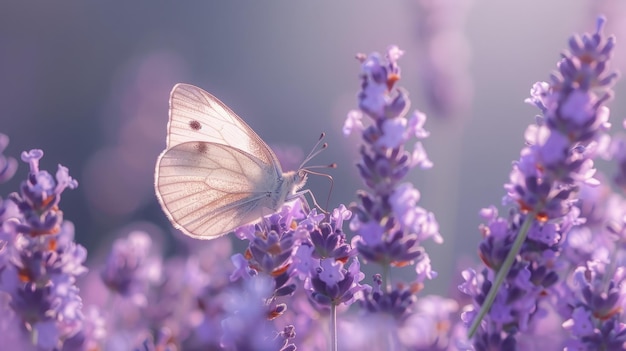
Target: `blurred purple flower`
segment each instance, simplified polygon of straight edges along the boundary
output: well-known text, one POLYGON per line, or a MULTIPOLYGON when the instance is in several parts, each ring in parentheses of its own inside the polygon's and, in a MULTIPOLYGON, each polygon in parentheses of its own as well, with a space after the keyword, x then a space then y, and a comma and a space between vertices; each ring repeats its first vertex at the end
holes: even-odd
POLYGON ((446 118, 457 117, 461 114, 469 111, 473 94, 470 73, 468 68, 471 54, 464 26, 472 5, 472 1, 436 0, 416 0, 417 8, 415 12, 417 16, 418 51, 419 55, 417 65, 420 71, 420 81, 426 96, 426 101, 436 115, 446 118))
POLYGON ((112 292, 130 300, 134 304, 138 306, 145 306, 147 302, 147 294, 150 287, 150 283, 160 279, 161 269, 161 259, 150 253, 152 243, 149 235, 140 231, 130 233, 127 238, 120 238, 115 241, 104 266, 101 272, 101 278, 104 283, 112 292))
POLYGON ((4 156, 3 152, 7 147, 9 142, 9 138, 4 134, 0 133, 0 183, 3 183, 7 181, 12 178, 16 171, 18 166, 17 162, 18 161, 11 157, 4 156))
POLYGON ((95 213, 108 215, 108 222, 130 215, 154 199, 154 188, 152 182, 146 182, 153 176, 155 158, 162 149, 164 138, 161 121, 165 123, 167 119, 167 97, 171 88, 181 77, 186 75, 186 64, 180 54, 167 50, 160 50, 147 53, 132 58, 115 74, 108 99, 108 103, 100 114, 98 129, 103 135, 106 141, 103 147, 92 154, 83 170, 86 197, 91 209, 95 213))
POLYGON ((602 350, 618 350, 626 348, 626 326, 623 322, 623 311, 626 285, 624 283, 626 272, 623 267, 615 268, 607 264, 596 261, 590 261, 584 266, 578 267, 574 273, 572 285, 568 295, 568 305, 571 310, 571 317, 563 323, 564 329, 570 332, 570 338, 567 342, 567 349, 602 350))
POLYGON ((276 333, 274 330, 274 326, 268 318, 265 301, 274 289, 274 283, 270 276, 259 275, 246 279, 238 289, 233 289, 227 294, 228 298, 224 303, 226 318, 222 322, 223 335, 221 345, 226 350, 275 351, 288 351, 295 350, 295 346, 289 342, 294 336, 291 329, 276 333))

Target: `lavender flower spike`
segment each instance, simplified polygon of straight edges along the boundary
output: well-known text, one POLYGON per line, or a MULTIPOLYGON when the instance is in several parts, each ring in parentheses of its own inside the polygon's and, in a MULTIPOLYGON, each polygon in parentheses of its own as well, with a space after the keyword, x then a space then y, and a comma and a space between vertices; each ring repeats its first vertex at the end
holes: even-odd
MULTIPOLYGON (((0 210, 1 227, 4 241, 0 238, 0 289, 10 297, 9 306, 24 330, 29 331, 31 343, 44 351, 62 347, 66 341, 72 338, 80 332, 83 324, 82 303, 76 283, 76 278, 87 271, 83 264, 86 258, 86 249, 74 242, 74 227, 72 223, 63 220, 63 215, 58 206, 61 194, 67 188, 77 187, 77 182, 70 177, 66 167, 60 166, 54 179, 48 172, 39 170, 39 161, 43 154, 42 150, 33 150, 22 155, 22 160, 30 164, 30 173, 27 180, 22 182, 19 193, 11 193, 8 200, 0 204, 4 209, 0 210)), ((0 311, 0 315, 6 315, 9 311, 0 311)))
MULTIPOLYGON (((358 96, 360 110, 350 112, 344 126, 344 133, 360 130, 364 141, 360 151, 362 157, 357 166, 361 176, 368 190, 359 192, 360 205, 354 209, 356 214, 350 223, 350 229, 357 234, 353 242, 359 252, 366 261, 379 263, 383 268, 383 289, 387 289, 387 269, 392 266, 404 266, 424 261, 428 263, 428 257, 420 245, 423 240, 432 239, 439 244, 443 241, 439 233, 439 228, 433 214, 417 205, 420 198, 420 192, 404 179, 411 169, 419 165, 423 169, 433 167, 420 142, 415 143, 411 152, 409 142, 414 139, 422 139, 430 135, 423 127, 426 116, 418 111, 407 117, 406 113, 410 103, 406 91, 393 87, 400 78, 400 68, 397 62, 404 52, 395 46, 390 46, 385 58, 377 53, 356 56, 361 62, 361 91, 358 96), (362 119, 364 115, 369 116, 373 122, 365 128, 362 119)), ((426 277, 432 277, 436 274, 430 270, 430 265, 421 265, 416 266, 418 284, 426 277)))
POLYGON ((489 223, 482 228, 485 237, 480 254, 488 269, 482 273, 483 283, 474 289, 480 292, 474 296, 475 307, 481 306, 477 316, 474 311, 468 312, 465 320, 471 324, 468 335, 472 337, 481 324, 483 317, 489 316, 474 344, 488 348, 508 340, 519 331, 526 331, 532 316, 541 314, 540 297, 559 280, 554 261, 558 259, 562 239, 572 226, 579 224, 578 211, 574 206, 581 186, 585 184, 597 184, 593 160, 596 155, 596 144, 610 126, 608 122, 609 110, 603 105, 612 95, 611 87, 618 74, 606 71, 614 44, 614 38, 605 39, 602 33, 605 19, 600 17, 594 35, 573 36, 569 42, 569 52, 563 53, 556 72, 552 74, 550 83, 542 82, 535 84, 527 101, 539 108, 542 114, 537 117, 538 124, 529 127, 525 134, 527 146, 522 150, 520 159, 514 164, 509 183, 504 186, 507 192, 506 202, 516 205, 508 219, 489 219, 489 223))

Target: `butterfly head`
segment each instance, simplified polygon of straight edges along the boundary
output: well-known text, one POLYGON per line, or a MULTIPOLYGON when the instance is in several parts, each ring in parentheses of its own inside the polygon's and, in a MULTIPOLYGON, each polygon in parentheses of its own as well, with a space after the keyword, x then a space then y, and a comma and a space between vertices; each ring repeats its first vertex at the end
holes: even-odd
POLYGON ((309 194, 316 208, 318 208, 323 214, 328 212, 318 205, 313 194, 309 189, 301 190, 306 183, 309 174, 318 175, 329 178, 331 182, 331 191, 332 189, 332 177, 327 174, 315 171, 314 169, 325 168, 336 168, 336 164, 323 165, 305 166, 310 160, 328 147, 328 144, 320 142, 325 138, 325 133, 322 133, 316 144, 312 150, 302 163, 297 171, 284 173, 285 179, 284 183, 287 185, 284 187, 290 190, 286 198, 302 198, 305 193, 309 194))

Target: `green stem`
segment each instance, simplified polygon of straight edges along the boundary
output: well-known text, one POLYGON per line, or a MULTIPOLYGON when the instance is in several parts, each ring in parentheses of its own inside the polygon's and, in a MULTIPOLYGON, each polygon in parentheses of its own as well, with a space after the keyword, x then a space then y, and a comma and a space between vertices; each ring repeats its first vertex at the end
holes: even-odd
POLYGON ((333 302, 331 305, 330 314, 330 348, 328 348, 332 351, 337 351, 338 347, 337 336, 337 315, 336 306, 333 302))
POLYGON ((38 333, 36 329, 31 326, 32 329, 30 331, 30 340, 32 344, 36 346, 38 343, 38 333))
POLYGON ((480 310, 469 329, 468 334, 468 338, 471 339, 476 332, 481 322, 493 304, 497 293, 509 272, 512 265, 522 246, 522 245, 526 238, 532 222, 535 216, 535 213, 529 213, 526 217, 509 253, 508 254, 504 262, 498 271, 493 285, 490 289, 485 300, 482 305, 480 310))

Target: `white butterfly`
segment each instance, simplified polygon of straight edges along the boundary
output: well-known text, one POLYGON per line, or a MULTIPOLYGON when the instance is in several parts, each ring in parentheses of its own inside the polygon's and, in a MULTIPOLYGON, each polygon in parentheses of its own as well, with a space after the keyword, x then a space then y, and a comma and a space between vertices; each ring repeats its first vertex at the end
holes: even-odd
POLYGON ((189 236, 200 239, 212 239, 228 233, 240 226, 251 223, 278 210, 285 202, 301 196, 308 191, 296 192, 305 185, 308 171, 304 169, 283 173, 279 161, 271 149, 248 125, 229 108, 215 97, 200 88, 186 84, 176 84, 171 93, 166 148, 157 159, 155 174, 155 186, 157 197, 165 213, 174 226, 189 236))

